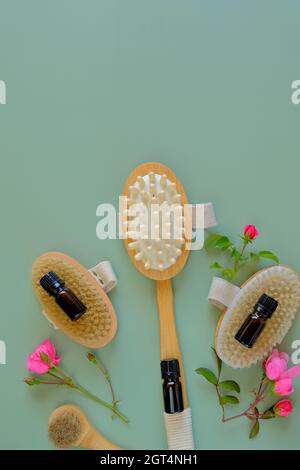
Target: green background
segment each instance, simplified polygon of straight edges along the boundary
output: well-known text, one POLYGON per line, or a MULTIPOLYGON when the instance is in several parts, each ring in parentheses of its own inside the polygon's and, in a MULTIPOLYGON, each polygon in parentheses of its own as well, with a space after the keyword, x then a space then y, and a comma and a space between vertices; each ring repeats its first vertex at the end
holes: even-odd
MULTIPOLYGON (((274 250, 285 263, 300 271, 299 232, 299 135, 300 107, 291 104, 291 81, 300 78, 299 50, 300 44, 299 23, 300 5, 297 1, 254 0, 250 1, 145 0, 59 0, 0 0, 0 78, 7 83, 7 105, 0 105, 0 132, 1 270, 2 274, 0 336, 7 343, 7 365, 0 367, 1 394, 0 407, 0 448, 24 449, 53 448, 47 438, 47 417, 54 408, 65 401, 80 404, 98 429, 125 448, 148 449, 166 449, 159 370, 159 336, 154 283, 140 275, 131 263, 120 240, 100 241, 96 238, 96 206, 102 202, 117 203, 125 180, 134 167, 142 162, 157 160, 169 165, 182 180, 191 202, 214 201, 220 231, 237 237, 245 223, 255 223, 262 232, 256 247, 274 250), (110 372, 123 410, 131 419, 129 427, 112 420, 108 412, 70 391, 26 386, 22 382, 27 354, 48 336, 54 341, 66 370, 96 393, 109 399, 107 388, 84 357, 84 349, 53 330, 42 316, 31 286, 31 265, 36 256, 48 250, 67 252, 89 268, 103 258, 112 260, 120 282, 111 297, 118 314, 119 331, 112 343, 99 352, 110 372)), ((184 270, 174 281, 177 323, 184 357, 186 377, 193 414, 196 445, 200 449, 256 449, 299 448, 300 380, 294 397, 295 413, 287 419, 264 422, 261 434, 253 442, 248 439, 249 423, 245 420, 221 425, 219 409, 211 387, 193 372, 199 366, 213 367, 213 359, 210 349, 218 316, 217 310, 209 306, 206 298, 212 275, 209 266, 212 259, 203 250, 192 253, 184 270)), ((242 409, 259 377, 259 367, 238 371, 225 370, 224 377, 235 378, 241 382, 243 393, 242 409)), ((282 345, 289 352, 293 340, 300 338, 299 317, 282 345)))

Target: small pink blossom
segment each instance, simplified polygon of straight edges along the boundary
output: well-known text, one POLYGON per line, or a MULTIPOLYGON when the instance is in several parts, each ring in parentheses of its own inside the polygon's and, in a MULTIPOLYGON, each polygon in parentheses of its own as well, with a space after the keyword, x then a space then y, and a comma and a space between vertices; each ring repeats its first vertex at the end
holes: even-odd
POLYGON ((288 369, 288 365, 289 357, 286 353, 278 351, 277 349, 274 349, 266 361, 264 365, 265 372, 268 379, 273 382, 273 388, 274 392, 281 396, 288 396, 294 392, 293 381, 296 377, 300 376, 300 365, 288 369))
POLYGON ((278 380, 282 373, 286 371, 288 366, 289 358, 288 354, 281 352, 276 349, 274 349, 266 361, 264 366, 265 368, 266 375, 269 380, 278 380))
POLYGON ((293 393, 294 391, 292 378, 284 378, 276 381, 275 380, 274 388, 274 392, 281 396, 287 396, 293 393))
POLYGON ((292 404, 290 400, 282 400, 275 404, 274 408, 273 408, 276 415, 281 417, 285 417, 289 416, 292 412, 293 411, 293 407, 292 404))
POLYGON ((253 239, 257 237, 259 234, 259 232, 255 225, 246 225, 244 229, 244 236, 248 236, 250 238, 248 239, 253 239))
POLYGON ((59 364, 61 360, 56 354, 56 351, 54 346, 50 340, 47 339, 37 347, 35 351, 30 354, 27 360, 27 371, 32 372, 39 374, 43 374, 48 372, 52 368, 51 364, 55 365, 59 364), (51 363, 50 364, 45 361, 41 358, 41 353, 46 355, 51 363))
POLYGON ((293 379, 300 376, 300 365, 297 365, 287 370, 281 374, 281 378, 285 378, 287 377, 293 379))

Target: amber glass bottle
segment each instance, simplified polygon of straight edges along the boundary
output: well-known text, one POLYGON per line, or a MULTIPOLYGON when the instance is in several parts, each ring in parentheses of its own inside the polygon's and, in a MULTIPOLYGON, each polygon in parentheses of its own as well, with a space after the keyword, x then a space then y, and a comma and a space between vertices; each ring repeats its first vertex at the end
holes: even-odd
POLYGON ((179 363, 177 359, 172 359, 168 360, 161 361, 161 374, 163 381, 163 390, 165 413, 172 414, 181 412, 184 410, 182 390, 180 379, 180 372, 179 363))
POLYGON ((244 346, 248 348, 252 348, 255 343, 262 332, 266 324, 267 320, 271 318, 277 307, 278 303, 276 300, 264 293, 259 299, 257 303, 256 303, 252 312, 246 319, 235 336, 235 339, 239 342, 244 346))
POLYGON ((40 284, 49 294, 55 298, 56 302, 68 316, 72 321, 78 320, 86 311, 86 307, 70 289, 66 287, 64 281, 63 282, 54 271, 49 272, 40 279, 40 284))

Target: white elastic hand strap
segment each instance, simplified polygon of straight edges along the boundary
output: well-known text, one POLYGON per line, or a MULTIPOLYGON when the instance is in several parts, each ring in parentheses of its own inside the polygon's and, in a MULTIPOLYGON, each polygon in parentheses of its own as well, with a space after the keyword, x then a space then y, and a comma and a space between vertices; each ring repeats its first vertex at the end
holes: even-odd
POLYGON ((171 414, 164 413, 165 426, 166 428, 168 443, 168 449, 173 450, 194 450, 194 443, 192 427, 192 418, 191 409, 187 407, 183 412, 179 413, 171 414))
POLYGON ((204 229, 212 227, 216 225, 216 220, 212 203, 204 203, 202 204, 192 204, 188 206, 192 223, 192 227, 193 233, 192 242, 190 248, 192 250, 199 250, 203 248, 204 242, 204 229))
POLYGON ((212 281, 210 289, 208 294, 208 298, 209 302, 221 309, 227 308, 240 290, 239 287, 219 277, 214 277, 212 281))
POLYGON ((214 211, 213 204, 211 203, 204 203, 200 204, 192 204, 191 206, 192 228, 196 230, 199 229, 205 229, 213 227, 217 224, 214 211))
POLYGON ((105 292, 109 292, 115 287, 117 283, 117 279, 112 267, 110 261, 104 261, 99 263, 95 266, 93 268, 89 269, 89 271, 95 278, 100 285, 101 285, 105 292))

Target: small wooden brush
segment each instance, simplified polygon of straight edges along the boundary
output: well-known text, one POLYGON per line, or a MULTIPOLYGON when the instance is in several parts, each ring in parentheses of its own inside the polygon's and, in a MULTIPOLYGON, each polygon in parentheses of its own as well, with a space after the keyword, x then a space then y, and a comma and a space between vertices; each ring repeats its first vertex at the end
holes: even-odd
POLYGON ((112 443, 99 433, 95 429, 91 424, 86 416, 79 407, 72 405, 64 405, 59 407, 50 415, 48 423, 48 434, 50 439, 54 444, 58 448, 79 447, 94 450, 121 450, 121 448, 112 443))

